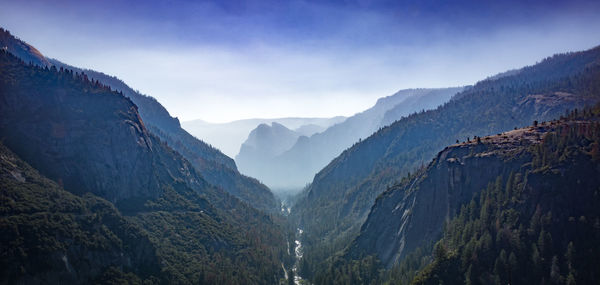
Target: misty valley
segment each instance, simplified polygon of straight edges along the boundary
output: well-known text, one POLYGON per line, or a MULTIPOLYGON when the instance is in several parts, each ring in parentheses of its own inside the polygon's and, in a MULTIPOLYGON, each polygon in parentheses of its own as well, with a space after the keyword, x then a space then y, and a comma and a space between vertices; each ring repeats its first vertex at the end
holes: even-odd
POLYGON ((470 85, 405 88, 379 95, 375 103, 353 114, 340 113, 332 116, 288 116, 239 119, 218 123, 201 120, 180 120, 167 109, 168 103, 144 94, 118 77, 47 56, 31 44, 38 39, 19 39, 6 28, 0 28, 0 284, 600 284, 600 46, 552 54, 538 54, 537 63, 482 77, 470 85))

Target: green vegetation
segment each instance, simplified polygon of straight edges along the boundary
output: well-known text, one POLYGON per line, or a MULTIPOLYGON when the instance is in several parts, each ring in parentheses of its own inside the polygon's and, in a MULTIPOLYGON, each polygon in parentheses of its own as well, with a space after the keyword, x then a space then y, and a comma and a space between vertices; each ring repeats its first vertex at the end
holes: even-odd
MULTIPOLYGON (((316 176, 292 213, 293 223, 287 224, 283 217, 259 211, 247 203, 267 209, 271 203, 268 193, 260 203, 252 203, 251 191, 234 192, 230 189, 265 189, 254 180, 243 177, 218 157, 207 158, 200 154, 205 145, 190 146, 187 135, 167 129, 180 127, 172 121, 145 125, 131 99, 82 73, 63 68, 30 66, 5 51, 0 51, 0 252, 0 279, 6 283, 200 284, 283 284, 284 268, 290 268, 294 261, 287 246, 297 225, 306 230, 302 236, 305 256, 299 262, 299 275, 317 284, 459 284, 595 284, 600 282, 600 138, 600 107, 570 112, 559 120, 543 122, 561 115, 565 109, 597 102, 600 97, 600 47, 589 51, 556 56, 503 77, 482 81, 436 110, 414 114, 385 128, 347 150, 316 176), (398 254, 405 248, 359 243, 363 221, 396 192, 395 198, 419 197, 423 209, 439 211, 423 218, 406 227, 418 227, 417 222, 432 222, 414 231, 419 237, 400 236, 401 227, 387 227, 411 252, 398 254), (457 138, 467 138, 467 143, 449 148, 470 153, 467 157, 491 157, 498 166, 486 177, 470 172, 492 164, 468 165, 469 160, 459 161, 454 157, 437 160, 462 165, 450 180, 437 180, 453 186, 428 196, 427 186, 442 184, 417 184, 434 175, 422 163, 457 138), (534 126, 514 132, 514 139, 503 133, 495 138, 477 136, 499 132, 534 121, 534 126), (408 195, 426 193, 425 197, 408 195), (482 183, 472 187, 478 178, 482 183)), ((414 207, 402 207, 396 199, 393 204, 377 213, 391 213, 402 208, 392 218, 412 217, 414 207)), ((386 214, 362 227, 385 227, 386 214)), ((437 178, 450 177, 450 171, 439 172, 437 178)), ((294 272, 288 272, 288 284, 293 282, 294 272)))
POLYGON ((4 146, 0 144, 0 229, 2 260, 0 264, 0 275, 3 282, 12 283, 24 282, 75 283, 90 283, 93 277, 102 274, 107 276, 122 275, 123 280, 142 279, 151 282, 160 271, 157 256, 146 232, 139 227, 123 218, 109 202, 90 194, 79 197, 64 190, 54 182, 44 177, 18 158, 4 146))
MULTIPOLYGON (((309 262, 308 271, 323 267, 325 260, 343 251, 358 234, 376 198, 389 187, 398 183, 400 179, 434 157, 437 152, 458 140, 499 133, 529 124, 535 120, 548 121, 557 118, 567 110, 595 104, 600 98, 600 64, 600 47, 588 51, 556 55, 539 63, 502 77, 482 81, 455 96, 451 101, 434 110, 412 114, 377 132, 346 150, 319 173, 292 211, 292 217, 304 230, 305 257, 309 262)), ((314 271, 308 275, 314 276, 314 271)))
POLYGON ((2 238, 3 268, 1 279, 24 283, 46 280, 50 283, 134 283, 193 284, 201 283, 234 284, 276 284, 283 276, 282 264, 289 267, 292 261, 286 246, 287 231, 280 217, 261 212, 224 191, 209 184, 181 155, 147 132, 132 102, 103 84, 68 70, 27 65, 7 52, 0 51, 0 138, 8 148, 41 173, 36 180, 22 170, 13 171, 13 163, 2 164, 3 179, 0 184, 3 213, 0 230, 2 238))
POLYGON ((128 98, 137 106, 139 114, 149 132, 158 137, 190 162, 196 170, 203 174, 203 178, 211 184, 220 187, 224 190, 259 209, 270 212, 278 211, 278 205, 274 196, 267 187, 253 178, 247 177, 239 173, 234 161, 215 148, 194 137, 181 128, 179 120, 170 116, 169 112, 153 97, 146 96, 133 89, 117 78, 92 70, 86 70, 68 65, 56 60, 50 59, 50 64, 80 74, 84 74, 92 80, 99 80, 100 83, 120 92, 124 96, 128 98))
POLYGON ((564 124, 560 124, 556 130, 545 135, 542 142, 531 149, 533 156, 531 172, 515 173, 506 178, 499 177, 467 205, 463 206, 459 215, 447 225, 443 238, 437 246, 434 261, 414 280, 414 284, 433 284, 455 282, 470 284, 530 284, 534 283, 565 284, 594 284, 599 281, 600 263, 600 207, 600 178, 598 171, 599 160, 597 154, 597 147, 600 142, 600 123, 598 119, 600 108, 585 110, 582 115, 572 112, 564 124), (579 123, 575 120, 592 119, 589 123, 579 123))
MULTIPOLYGON (((533 144, 515 142, 510 148, 498 148, 499 154, 507 150, 523 159, 514 159, 514 155, 505 155, 507 163, 523 163, 515 168, 520 170, 490 180, 487 187, 462 204, 454 217, 445 225, 442 238, 434 246, 428 245, 418 248, 387 270, 372 254, 353 258, 348 249, 322 263, 311 277, 316 284, 535 284, 596 284, 599 279, 596 272, 600 271, 600 207, 600 181, 598 147, 600 140, 600 105, 594 108, 573 111, 557 120, 539 123, 521 134, 534 138, 533 144)), ((406 176, 401 184, 411 183, 411 176, 406 176)), ((416 175, 433 175, 421 169, 416 175)), ((481 138, 488 143, 495 144, 490 138, 481 138)), ((490 154, 490 148, 479 148, 484 152, 490 154)), ((389 192, 404 188, 393 187, 389 192)), ((465 181, 470 181, 467 171, 465 181)))

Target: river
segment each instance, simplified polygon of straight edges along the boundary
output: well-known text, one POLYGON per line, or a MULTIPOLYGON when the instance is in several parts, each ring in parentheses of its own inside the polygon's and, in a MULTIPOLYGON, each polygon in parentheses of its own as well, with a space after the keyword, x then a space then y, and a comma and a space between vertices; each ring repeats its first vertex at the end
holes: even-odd
POLYGON ((303 232, 303 230, 299 228, 297 228, 296 235, 294 243, 295 243, 294 249, 295 257, 295 262, 292 268, 292 270, 294 273, 294 283, 298 285, 299 284, 301 284, 301 280, 302 280, 301 276, 299 276, 298 271, 298 267, 300 263, 300 261, 303 255, 302 242, 301 244, 300 238, 303 232))
MULTIPOLYGON (((302 244, 300 240, 303 233, 303 231, 300 227, 296 229, 294 244, 294 250, 295 260, 294 264, 292 268, 294 283, 298 285, 301 284, 303 279, 299 276, 298 272, 298 268, 301 260, 303 256, 303 251, 302 244)), ((289 207, 282 202, 281 205, 281 210, 283 215, 288 216, 291 211, 290 207, 289 207)), ((286 270, 285 275, 286 280, 289 278, 286 270)), ((290 244, 288 240, 288 253, 290 248, 290 244)), ((285 272, 285 267, 284 270, 285 272)))

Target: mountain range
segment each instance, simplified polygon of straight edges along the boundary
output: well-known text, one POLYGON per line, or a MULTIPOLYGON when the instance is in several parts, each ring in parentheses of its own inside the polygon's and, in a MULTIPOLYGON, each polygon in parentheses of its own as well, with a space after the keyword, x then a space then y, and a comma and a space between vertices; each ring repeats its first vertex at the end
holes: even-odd
POLYGON ((43 56, 38 50, 13 36, 8 31, 0 29, 0 46, 5 46, 7 51, 18 56, 23 60, 37 65, 67 69, 86 74, 89 80, 97 80, 103 84, 121 92, 133 101, 138 108, 139 113, 149 131, 180 153, 196 168, 209 183, 220 187, 232 194, 260 209, 271 211, 277 208, 278 204, 275 198, 268 188, 254 179, 240 174, 234 161, 215 148, 197 139, 181 128, 179 120, 170 116, 169 112, 155 99, 141 94, 133 89, 117 78, 103 73, 87 69, 82 69, 65 64, 55 59, 49 59, 43 56))
POLYGON ((329 118, 302 118, 294 117, 265 119, 267 118, 246 119, 234 121, 226 123, 210 123, 202 120, 182 121, 181 126, 190 133, 213 146, 218 148, 230 157, 235 157, 240 151, 241 146, 248 137, 251 131, 261 124, 268 124, 275 122, 297 132, 302 135, 308 136, 324 130, 330 126, 343 121, 347 117, 339 116, 329 118))
MULTIPOLYGON (((304 190, 298 202, 292 209, 292 215, 304 232, 305 258, 308 264, 317 266, 334 253, 348 246, 359 233, 361 226, 366 220, 377 197, 387 189, 401 182, 402 177, 425 165, 441 149, 456 142, 469 140, 475 137, 500 133, 530 124, 534 121, 548 121, 559 117, 567 111, 592 105, 600 100, 599 83, 600 47, 585 51, 558 55, 545 59, 539 63, 502 76, 484 80, 457 94, 448 102, 434 110, 416 113, 397 121, 391 125, 382 129, 346 150, 316 175, 310 186, 304 190)), ((404 254, 392 251, 388 256, 392 257, 404 254)), ((433 199, 429 196, 423 199, 433 199)))
POLYGON ((600 235, 600 219, 598 187, 600 181, 600 104, 592 108, 577 109, 558 119, 486 137, 477 137, 471 141, 452 145, 439 152, 427 167, 422 168, 388 189, 378 197, 358 236, 344 252, 325 270, 321 269, 315 278, 317 284, 336 283, 334 277, 346 284, 357 284, 361 277, 374 283, 411 284, 483 284, 498 283, 525 284, 529 283, 582 284, 594 283, 596 270, 600 267, 597 239, 600 235), (346 274, 359 264, 366 267, 358 274, 346 274), (378 266, 392 268, 386 273, 377 270, 378 266))
POLYGON ((456 88, 428 89, 411 89, 399 91, 393 95, 379 99, 374 106, 326 129, 311 136, 298 136, 297 140, 288 148, 289 143, 278 146, 278 149, 286 147, 286 150, 275 155, 260 155, 255 149, 268 149, 278 144, 276 140, 283 139, 273 137, 270 133, 258 131, 265 126, 257 127, 244 144, 251 147, 242 147, 235 159, 241 172, 255 177, 273 189, 291 189, 297 192, 309 183, 316 173, 346 148, 350 147, 354 143, 369 136, 378 129, 392 122, 417 111, 434 108, 448 101, 454 95, 463 89, 461 86, 456 88), (255 138, 262 133, 266 137, 255 138))
POLYGON ((381 99, 371 108, 354 116, 319 119, 293 118, 237 121, 215 133, 239 135, 242 129, 247 131, 235 161, 207 143, 194 137, 157 101, 134 90, 118 79, 96 71, 77 68, 44 56, 41 52, 2 29, 0 33, 0 216, 0 284, 300 284, 597 284, 600 266, 600 47, 548 57, 533 65, 497 74, 465 87, 434 89, 407 89, 381 99), (264 184, 240 173, 251 173, 278 190, 288 187, 302 190, 282 204, 264 184))
POLYGON ((86 74, 63 68, 30 65, 6 51, 0 52, 0 135, 2 143, 3 216, 0 222, 3 240, 3 280, 9 283, 108 283, 113 282, 184 283, 215 282, 242 278, 253 283, 274 283, 283 276, 282 263, 286 255, 285 232, 273 217, 253 208, 221 189, 208 183, 185 158, 148 130, 132 100, 104 84, 90 80, 86 74), (232 277, 234 270, 239 277, 232 277))

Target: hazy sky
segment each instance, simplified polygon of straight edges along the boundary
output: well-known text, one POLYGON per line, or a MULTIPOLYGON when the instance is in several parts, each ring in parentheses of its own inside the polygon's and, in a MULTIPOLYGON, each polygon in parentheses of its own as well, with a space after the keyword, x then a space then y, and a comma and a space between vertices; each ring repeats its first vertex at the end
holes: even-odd
POLYGON ((16 1, 0 0, 0 25, 36 47, 44 54, 72 65, 98 70, 119 77, 133 88, 158 99, 172 114, 182 120, 201 119, 213 122, 222 122, 245 118, 294 116, 317 117, 354 114, 371 106, 377 99, 404 88, 453 86, 470 84, 496 73, 534 63, 554 53, 586 49, 600 44, 600 1, 418 1, 349 1, 276 0, 254 1, 16 1))

